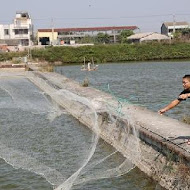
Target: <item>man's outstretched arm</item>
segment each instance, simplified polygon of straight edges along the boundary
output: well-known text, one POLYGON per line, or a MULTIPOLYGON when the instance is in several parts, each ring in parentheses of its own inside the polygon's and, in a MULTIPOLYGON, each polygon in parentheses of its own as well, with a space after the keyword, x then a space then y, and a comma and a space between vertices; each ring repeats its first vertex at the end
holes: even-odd
POLYGON ((176 99, 173 101, 165 107, 162 109, 158 111, 158 113, 162 114, 171 109, 178 105, 180 102, 180 100, 176 99))

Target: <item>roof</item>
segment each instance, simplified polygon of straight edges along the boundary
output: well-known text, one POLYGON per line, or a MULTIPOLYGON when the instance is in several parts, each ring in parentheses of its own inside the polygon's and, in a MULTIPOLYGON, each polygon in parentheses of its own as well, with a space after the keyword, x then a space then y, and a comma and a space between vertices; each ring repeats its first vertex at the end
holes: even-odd
POLYGON ((145 33, 137 33, 128 37, 128 39, 139 39, 143 38, 152 34, 154 32, 149 32, 145 33))
POLYGON ((153 33, 150 35, 145 37, 140 41, 154 40, 170 40, 171 38, 165 35, 157 33, 153 33))
POLYGON ((184 21, 182 22, 166 22, 162 23, 166 26, 174 26, 174 23, 175 23, 175 26, 188 25, 189 25, 189 23, 184 21))
POLYGON ((171 38, 165 35, 153 32, 148 32, 150 33, 139 33, 129 36, 128 39, 133 40, 147 41, 150 40, 170 40, 171 38))
MULTIPOLYGON (((88 31, 101 31, 116 30, 134 30, 139 28, 136 26, 112 26, 110 27, 96 27, 80 28, 56 28, 55 27, 54 32, 73 32, 88 31)), ((52 29, 38 29, 38 32, 52 32, 52 29)))

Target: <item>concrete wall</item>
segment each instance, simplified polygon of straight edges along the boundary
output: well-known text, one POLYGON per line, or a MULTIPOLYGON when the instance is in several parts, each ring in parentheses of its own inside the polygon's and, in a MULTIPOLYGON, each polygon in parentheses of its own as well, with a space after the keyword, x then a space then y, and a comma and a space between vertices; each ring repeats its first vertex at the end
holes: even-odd
POLYGON ((40 39, 41 38, 48 37, 50 40, 50 44, 52 44, 52 42, 57 40, 58 34, 58 33, 53 31, 51 32, 39 32, 37 33, 38 43, 39 45, 40 39))
POLYGON ((118 106, 119 102, 109 95, 96 89, 87 87, 83 87, 76 82, 58 74, 53 73, 28 72, 28 78, 46 93, 54 100, 80 121, 96 133, 103 139, 114 147, 126 157, 132 161, 138 168, 158 182, 159 184, 167 189, 190 189, 190 172, 189 168, 190 160, 190 149, 185 142, 185 137, 190 136, 190 126, 169 118, 150 111, 144 108, 128 104, 122 105, 122 109, 118 114, 118 106), (97 125, 94 124, 97 116, 97 125))

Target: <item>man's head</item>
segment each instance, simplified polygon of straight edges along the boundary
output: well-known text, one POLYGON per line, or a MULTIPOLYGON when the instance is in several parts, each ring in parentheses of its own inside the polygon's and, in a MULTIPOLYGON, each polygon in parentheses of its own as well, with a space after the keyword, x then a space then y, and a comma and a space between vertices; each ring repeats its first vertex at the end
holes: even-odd
POLYGON ((190 89, 190 75, 185 75, 182 80, 183 85, 184 89, 190 89))

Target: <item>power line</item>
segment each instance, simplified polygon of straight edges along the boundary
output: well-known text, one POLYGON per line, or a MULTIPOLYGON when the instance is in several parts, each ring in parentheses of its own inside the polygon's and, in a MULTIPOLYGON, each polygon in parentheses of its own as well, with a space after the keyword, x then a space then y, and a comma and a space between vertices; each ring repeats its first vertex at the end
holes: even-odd
MULTIPOLYGON (((56 17, 58 18, 54 17, 53 19, 58 20, 97 20, 102 19, 106 20, 106 19, 110 20, 111 19, 122 19, 137 18, 147 18, 158 17, 169 16, 173 17, 173 15, 178 16, 190 15, 190 14, 153 14, 151 15, 145 15, 129 16, 113 17, 56 17)), ((45 18, 41 19, 37 18, 32 19, 35 20, 49 20, 53 18, 45 18)))
MULTIPOLYGON (((145 15, 129 16, 112 17, 58 17, 36 18, 32 18, 32 20, 37 21, 52 20, 50 19, 59 20, 103 20, 120 19, 126 19, 141 18, 145 18, 160 17, 169 16, 173 17, 173 15, 178 16, 190 16, 190 14, 189 13, 185 14, 184 13, 182 14, 159 14, 145 15)), ((10 22, 12 19, 8 20, 0 20, 0 22, 10 22)))

